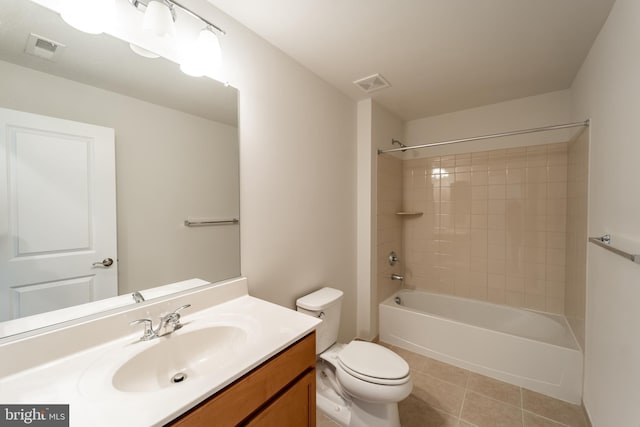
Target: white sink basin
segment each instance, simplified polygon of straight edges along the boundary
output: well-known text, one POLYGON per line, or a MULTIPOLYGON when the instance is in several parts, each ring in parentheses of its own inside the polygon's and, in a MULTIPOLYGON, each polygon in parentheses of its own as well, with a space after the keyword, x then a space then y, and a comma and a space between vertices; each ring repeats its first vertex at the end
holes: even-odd
POLYGON ((176 387, 197 378, 228 367, 234 362, 234 355, 241 351, 247 340, 247 332, 240 327, 225 325, 208 327, 187 332, 183 329, 178 332, 151 341, 152 346, 134 356, 117 369, 112 380, 114 388, 126 392, 141 392, 154 391, 167 387, 176 387))
POLYGON ((138 333, 107 345, 108 351, 101 351, 99 356, 86 366, 78 381, 78 389, 82 394, 96 398, 100 396, 112 396, 114 392, 125 398, 143 394, 163 394, 205 385, 224 377, 242 365, 251 354, 263 331, 260 323, 245 315, 219 313, 206 318, 184 323, 182 328, 169 334, 146 341, 140 341, 138 333))

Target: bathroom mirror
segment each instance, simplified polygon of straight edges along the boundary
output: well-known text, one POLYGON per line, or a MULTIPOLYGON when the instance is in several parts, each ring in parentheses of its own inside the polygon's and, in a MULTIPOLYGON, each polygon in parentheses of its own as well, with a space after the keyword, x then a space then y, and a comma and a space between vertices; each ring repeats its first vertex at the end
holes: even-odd
MULTIPOLYGON (((148 297, 183 289, 189 283, 171 287, 162 286, 194 278, 215 282, 240 275, 239 225, 238 221, 204 226, 187 226, 184 221, 219 221, 239 219, 239 166, 236 89, 210 79, 189 77, 180 72, 178 65, 162 58, 149 59, 135 54, 128 43, 105 34, 91 36, 67 26, 57 13, 27 0, 2 0, 0 17, 0 108, 113 129, 115 136, 115 179, 117 231, 117 255, 113 256, 117 273, 117 295, 126 296, 126 305, 135 303, 129 294, 139 290, 148 297)), ((3 324, 14 322, 17 297, 7 292, 1 296, 13 312, 0 312, 0 338, 16 328, 2 328, 3 324)), ((73 296, 63 307, 83 303, 84 313, 105 305, 92 303, 95 291, 85 289, 83 294, 73 296)), ((0 245, 12 238, 8 218, 0 218, 0 245)), ((0 174, 11 175, 5 161, 0 167, 0 174)), ((0 271, 0 276, 7 288, 8 273, 0 271)), ((34 285, 44 287, 53 282, 43 281, 34 285)), ((44 258, 51 256, 46 251, 38 254, 44 258)))

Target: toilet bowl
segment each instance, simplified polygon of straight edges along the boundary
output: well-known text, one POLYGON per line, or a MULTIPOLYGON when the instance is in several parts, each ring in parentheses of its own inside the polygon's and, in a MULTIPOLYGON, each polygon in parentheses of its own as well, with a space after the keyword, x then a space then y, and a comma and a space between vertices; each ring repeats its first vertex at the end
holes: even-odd
POLYGON ((296 301, 298 311, 323 319, 316 329, 316 351, 318 358, 316 369, 317 388, 316 393, 317 408, 342 426, 349 427, 399 427, 398 402, 408 397, 412 389, 412 384, 408 364, 394 352, 378 344, 362 341, 353 341, 347 344, 336 343, 339 321, 342 292, 331 288, 323 288, 296 301))

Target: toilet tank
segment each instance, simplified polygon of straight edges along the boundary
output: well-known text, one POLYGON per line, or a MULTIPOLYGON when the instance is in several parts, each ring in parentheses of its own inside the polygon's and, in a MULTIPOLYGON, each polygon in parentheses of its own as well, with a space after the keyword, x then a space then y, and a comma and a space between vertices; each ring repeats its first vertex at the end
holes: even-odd
POLYGON ((312 316, 321 318, 322 322, 316 327, 316 354, 320 354, 336 342, 340 323, 341 303, 343 292, 333 288, 325 287, 300 298, 296 301, 297 311, 312 316))

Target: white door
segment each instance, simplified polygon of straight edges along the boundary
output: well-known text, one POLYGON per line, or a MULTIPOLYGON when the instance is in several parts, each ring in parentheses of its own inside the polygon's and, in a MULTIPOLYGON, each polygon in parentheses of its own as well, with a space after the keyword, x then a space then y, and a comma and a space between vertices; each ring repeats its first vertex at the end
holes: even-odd
POLYGON ((49 311, 117 295, 117 264, 115 184, 115 153, 113 129, 12 110, 0 108, 0 321, 49 311))

